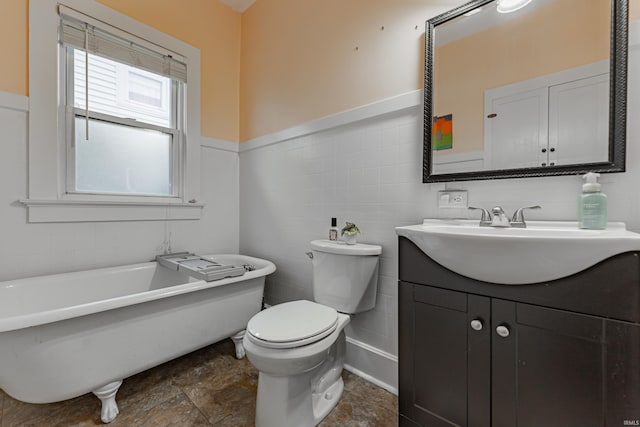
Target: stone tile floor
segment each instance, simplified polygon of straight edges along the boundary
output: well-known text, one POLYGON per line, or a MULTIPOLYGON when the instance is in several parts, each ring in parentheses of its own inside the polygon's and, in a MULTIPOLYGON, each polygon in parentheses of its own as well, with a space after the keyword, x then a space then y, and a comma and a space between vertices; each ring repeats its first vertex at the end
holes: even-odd
MULTIPOLYGON (((239 360, 234 358, 235 350, 231 340, 225 340, 126 379, 117 394, 120 415, 108 426, 180 427, 193 426, 254 426, 258 373, 246 358, 239 360)), ((347 426, 378 426, 385 427, 398 426, 398 412, 397 397, 351 373, 343 371, 345 390, 337 407, 322 421, 320 427, 347 426)), ((40 405, 28 404, 14 400, 0 390, 0 427, 19 426, 50 427, 83 426, 101 426, 99 401, 92 393, 62 402, 40 405)))

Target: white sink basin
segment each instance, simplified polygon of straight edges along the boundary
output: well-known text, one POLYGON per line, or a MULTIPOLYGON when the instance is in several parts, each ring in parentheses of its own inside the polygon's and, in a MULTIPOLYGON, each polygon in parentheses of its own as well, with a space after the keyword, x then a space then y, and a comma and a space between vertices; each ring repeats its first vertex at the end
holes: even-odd
POLYGON ((479 220, 448 220, 426 219, 423 224, 410 226, 396 227, 396 233, 407 238, 417 245, 425 254, 444 267, 466 277, 487 282, 516 285, 550 281, 575 274, 611 256, 630 251, 640 251, 640 234, 626 230, 624 223, 609 223, 606 230, 581 230, 576 222, 542 221, 527 221, 527 228, 507 228, 479 227, 479 220))

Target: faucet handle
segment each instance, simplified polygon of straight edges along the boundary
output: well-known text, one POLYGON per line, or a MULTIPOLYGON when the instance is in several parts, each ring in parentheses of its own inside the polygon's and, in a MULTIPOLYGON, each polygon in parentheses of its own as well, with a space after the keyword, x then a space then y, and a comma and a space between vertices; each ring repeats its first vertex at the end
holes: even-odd
POLYGON ((477 210, 481 211, 480 225, 490 225, 492 221, 492 214, 488 210, 484 208, 468 206, 468 210, 477 210))
POLYGON ((524 215, 523 211, 526 209, 541 209, 541 206, 537 205, 533 206, 523 207, 517 209, 514 213, 512 218, 511 221, 511 225, 515 227, 521 227, 525 228, 526 226, 524 215))

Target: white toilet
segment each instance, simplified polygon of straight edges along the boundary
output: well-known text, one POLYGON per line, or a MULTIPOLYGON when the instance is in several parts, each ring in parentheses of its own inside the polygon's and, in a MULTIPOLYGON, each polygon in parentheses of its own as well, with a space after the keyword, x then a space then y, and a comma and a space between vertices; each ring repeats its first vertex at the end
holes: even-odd
POLYGON ((334 408, 341 396, 343 389, 342 372, 346 349, 346 338, 343 330, 350 320, 349 315, 372 309, 376 301, 378 263, 381 247, 377 245, 360 244, 350 245, 337 241, 317 240, 311 242, 312 253, 314 302, 303 300, 284 303, 271 307, 257 314, 249 321, 243 343, 248 358, 259 371, 256 411, 256 427, 296 427, 315 426, 334 408))

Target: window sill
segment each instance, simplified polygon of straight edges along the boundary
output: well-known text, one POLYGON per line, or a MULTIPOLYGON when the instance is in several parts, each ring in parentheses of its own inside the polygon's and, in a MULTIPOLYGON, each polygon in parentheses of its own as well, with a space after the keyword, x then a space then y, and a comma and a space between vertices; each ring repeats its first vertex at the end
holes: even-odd
POLYGON ((201 218, 203 204, 197 203, 138 202, 89 201, 45 200, 24 199, 19 202, 27 207, 27 218, 29 223, 76 222, 148 221, 159 220, 197 220, 201 218))

